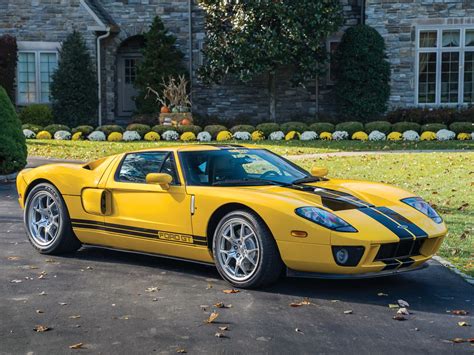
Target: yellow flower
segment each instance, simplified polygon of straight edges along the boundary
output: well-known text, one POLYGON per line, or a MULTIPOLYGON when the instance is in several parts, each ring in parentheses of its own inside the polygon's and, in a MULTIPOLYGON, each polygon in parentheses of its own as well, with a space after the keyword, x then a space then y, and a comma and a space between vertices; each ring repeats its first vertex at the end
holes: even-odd
POLYGON ((181 136, 180 138, 181 140, 186 142, 187 141, 192 141, 196 140, 196 135, 192 132, 184 132, 181 136))
POLYGON ((228 131, 222 131, 218 133, 217 137, 217 141, 224 141, 231 140, 232 138, 232 133, 228 131))
POLYGON ((285 140, 298 140, 300 137, 300 133, 299 133, 295 131, 291 131, 287 133, 285 137, 285 140))
POLYGON ((460 140, 469 140, 471 139, 471 135, 468 133, 460 133, 457 135, 457 139, 460 140))
POLYGON ((160 136, 157 132, 151 131, 147 133, 146 133, 144 137, 144 140, 147 141, 158 141, 160 140, 160 136))
POLYGON ((118 132, 113 132, 111 133, 110 133, 107 139, 110 142, 116 142, 121 141, 123 137, 122 133, 118 132))
POLYGON ((357 131, 359 132, 355 132, 352 136, 352 140, 368 141, 368 136, 365 132, 361 131, 357 131))
POLYGON ((257 141, 264 140, 265 138, 264 133, 262 131, 256 130, 251 135, 252 141, 257 141))
POLYGON ((427 141, 436 140, 436 133, 435 133, 431 131, 426 131, 421 134, 420 139, 422 141, 427 141))
POLYGON ((47 131, 40 131, 36 136, 37 139, 52 139, 52 135, 47 131))
POLYGON ((332 134, 329 132, 322 132, 319 137, 322 140, 332 140, 332 134))
POLYGON ((83 138, 82 136, 82 132, 77 132, 73 134, 71 139, 74 141, 77 141, 82 139, 83 138))
POLYGON ((402 140, 402 134, 399 132, 392 132, 387 136, 387 140, 393 141, 397 141, 402 140))

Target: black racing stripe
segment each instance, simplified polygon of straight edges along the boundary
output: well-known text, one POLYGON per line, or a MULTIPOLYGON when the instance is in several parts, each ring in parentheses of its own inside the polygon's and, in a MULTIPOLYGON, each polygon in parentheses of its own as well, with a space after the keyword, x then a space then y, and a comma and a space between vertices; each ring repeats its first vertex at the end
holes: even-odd
POLYGON ((382 261, 387 265, 382 269, 385 270, 392 270, 397 268, 401 265, 400 262, 399 262, 395 260, 391 260, 389 261, 382 261))
POLYGON ((417 238, 420 237, 427 237, 428 235, 426 232, 416 225, 403 216, 391 209, 386 207, 377 207, 376 209, 385 214, 399 223, 407 226, 410 232, 414 234, 417 238))
POLYGON ((156 230, 138 227, 109 223, 102 222, 98 221, 94 221, 78 219, 73 219, 72 222, 75 223, 87 224, 102 225, 115 228, 133 231, 135 231, 147 233, 155 233, 155 235, 158 231, 156 230))
POLYGON ((405 229, 399 228, 399 224, 398 224, 391 219, 380 212, 373 208, 361 208, 359 210, 380 223, 390 230, 402 240, 407 239, 413 239, 413 235, 405 229))

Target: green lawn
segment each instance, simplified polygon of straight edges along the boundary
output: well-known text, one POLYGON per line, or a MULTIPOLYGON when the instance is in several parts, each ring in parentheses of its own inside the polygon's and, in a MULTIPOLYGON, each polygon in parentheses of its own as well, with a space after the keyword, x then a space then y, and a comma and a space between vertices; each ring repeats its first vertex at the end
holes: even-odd
MULTIPOLYGON (((255 143, 246 143, 249 145, 255 145, 267 148, 279 154, 290 155, 345 151, 395 150, 426 150, 441 149, 446 150, 453 149, 474 150, 474 141, 452 141, 440 142, 436 141, 426 142, 389 142, 385 141, 379 142, 339 141, 322 141, 318 140, 305 142, 301 141, 278 142, 266 141, 255 143)), ((180 142, 101 142, 79 141, 35 140, 27 140, 29 156, 35 156, 76 159, 81 160, 89 160, 130 150, 144 149, 149 148, 184 144, 180 142)), ((235 141, 231 143, 242 143, 235 141)))
MULTIPOLYGON (((449 233, 440 251, 440 255, 448 259, 466 273, 474 275, 474 141, 467 141, 406 143, 402 142, 356 142, 352 141, 336 142, 300 142, 299 141, 274 143, 266 141, 258 144, 280 154, 291 155, 344 151, 395 150, 417 149, 421 150, 440 149, 464 149, 470 152, 431 152, 412 154, 402 152, 385 155, 335 156, 322 157, 315 160, 301 158, 294 161, 306 168, 308 168, 315 163, 329 168, 329 176, 386 182, 417 193, 435 206, 442 215, 448 225, 449 233)), ((89 160, 123 151, 177 144, 167 142, 149 143, 145 142, 127 143, 52 141, 28 140, 29 155, 35 156, 89 160)))

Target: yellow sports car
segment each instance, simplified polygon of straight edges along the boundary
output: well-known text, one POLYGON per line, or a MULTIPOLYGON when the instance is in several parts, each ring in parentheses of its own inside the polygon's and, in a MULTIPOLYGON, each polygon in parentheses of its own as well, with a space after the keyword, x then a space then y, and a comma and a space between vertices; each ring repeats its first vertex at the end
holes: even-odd
POLYGON ((314 167, 310 173, 268 150, 234 145, 191 145, 178 147, 153 149, 119 154, 85 164, 53 164, 23 171, 18 175, 17 184, 20 205, 24 208, 24 221, 29 240, 40 253, 53 254, 75 251, 85 244, 215 264, 221 276, 235 286, 245 288, 264 286, 276 281, 284 271, 293 276, 340 278, 381 276, 420 268, 438 250, 447 231, 441 217, 423 200, 412 193, 381 183, 326 178, 327 169, 314 167))

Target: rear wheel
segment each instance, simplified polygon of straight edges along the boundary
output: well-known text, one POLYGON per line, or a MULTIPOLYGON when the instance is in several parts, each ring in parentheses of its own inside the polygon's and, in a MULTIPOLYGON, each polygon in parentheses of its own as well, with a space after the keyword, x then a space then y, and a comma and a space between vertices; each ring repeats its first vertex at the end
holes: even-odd
POLYGON ((44 183, 36 185, 28 195, 25 208, 24 217, 25 226, 29 240, 34 247, 41 253, 46 254, 57 254, 71 252, 75 251, 81 247, 81 244, 74 234, 72 228, 68 212, 65 203, 58 190, 50 184, 44 183))
POLYGON ((221 276, 233 285, 238 287, 247 288, 254 288, 268 285, 277 281, 282 272, 283 266, 276 244, 273 237, 264 223, 256 214, 243 210, 237 210, 229 213, 221 219, 215 231, 213 241, 213 253, 216 266, 221 276))

